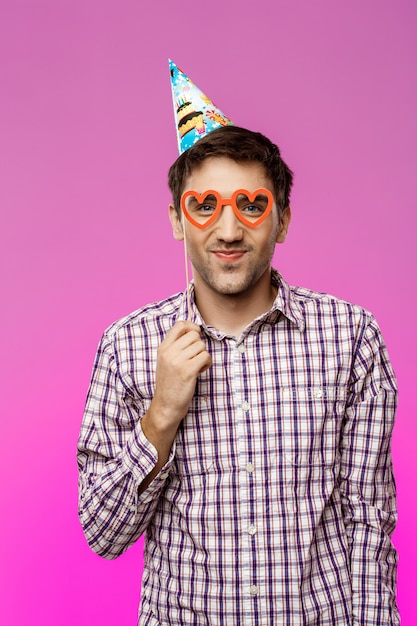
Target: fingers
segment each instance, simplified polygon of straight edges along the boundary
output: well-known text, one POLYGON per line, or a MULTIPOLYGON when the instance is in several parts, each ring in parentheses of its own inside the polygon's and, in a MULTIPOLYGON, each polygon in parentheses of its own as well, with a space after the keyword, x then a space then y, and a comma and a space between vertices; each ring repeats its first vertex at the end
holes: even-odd
POLYGON ((188 321, 179 321, 172 327, 159 347, 158 352, 158 364, 163 367, 165 372, 167 373, 176 371, 179 375, 195 377, 201 372, 206 370, 211 364, 211 357, 207 350, 206 345, 201 336, 201 330, 198 325, 188 321))
POLYGON ((201 353, 206 351, 206 345, 201 336, 201 330, 199 326, 193 323, 180 321, 168 333, 160 348, 160 352, 170 352, 173 356, 174 354, 181 355, 185 359, 192 359, 201 353))
POLYGON ((201 336, 201 331, 200 327, 196 324, 192 322, 186 321, 179 321, 173 326, 167 334, 164 342, 170 344, 177 341, 181 338, 185 338, 187 337, 195 339, 196 335, 199 339, 201 336))

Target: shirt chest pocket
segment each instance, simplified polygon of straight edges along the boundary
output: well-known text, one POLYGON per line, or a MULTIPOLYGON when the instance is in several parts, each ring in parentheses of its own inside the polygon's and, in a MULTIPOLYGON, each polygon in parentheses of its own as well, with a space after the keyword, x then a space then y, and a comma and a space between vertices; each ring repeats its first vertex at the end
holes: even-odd
POLYGON ((341 386, 322 386, 318 385, 310 387, 289 387, 281 389, 280 398, 281 418, 284 454, 288 462, 296 466, 309 466, 320 465, 333 466, 339 455, 340 434, 346 405, 346 388, 341 386))

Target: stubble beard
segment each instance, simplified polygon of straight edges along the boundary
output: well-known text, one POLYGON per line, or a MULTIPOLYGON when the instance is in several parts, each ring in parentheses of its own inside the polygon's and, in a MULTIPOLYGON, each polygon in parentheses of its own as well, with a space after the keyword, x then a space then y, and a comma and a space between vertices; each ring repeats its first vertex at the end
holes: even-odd
POLYGON ((244 270, 239 267, 239 263, 224 264, 220 270, 217 268, 200 263, 193 264, 195 271, 210 290, 220 295, 229 296, 237 296, 246 294, 253 287, 257 284, 266 271, 270 269, 272 257, 268 259, 264 259, 262 263, 259 261, 254 265, 250 266, 244 270))

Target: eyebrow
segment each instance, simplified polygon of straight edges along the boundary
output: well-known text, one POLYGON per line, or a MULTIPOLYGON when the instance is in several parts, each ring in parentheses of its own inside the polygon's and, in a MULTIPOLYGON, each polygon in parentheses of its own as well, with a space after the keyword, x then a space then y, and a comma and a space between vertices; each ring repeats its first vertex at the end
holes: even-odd
MULTIPOLYGON (((258 193, 255 197, 253 201, 260 200, 265 202, 268 203, 268 198, 265 194, 261 193, 258 193)), ((245 197, 249 199, 245 194, 239 194, 239 195, 237 198, 237 199, 241 197, 241 196, 245 197)))
MULTIPOLYGON (((187 205, 191 207, 200 204, 197 199, 194 195, 187 197, 187 205)), ((206 195, 203 202, 209 201, 212 202, 217 202, 217 197, 212 194, 206 195)))

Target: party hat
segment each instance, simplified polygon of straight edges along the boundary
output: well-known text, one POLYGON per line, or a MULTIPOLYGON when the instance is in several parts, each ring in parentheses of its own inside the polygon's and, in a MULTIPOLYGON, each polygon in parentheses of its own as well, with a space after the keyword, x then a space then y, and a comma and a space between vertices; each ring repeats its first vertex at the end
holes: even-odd
POLYGON ((181 154, 190 148, 200 139, 214 130, 223 126, 233 125, 230 119, 226 117, 204 93, 180 70, 175 63, 169 60, 174 111, 175 120, 176 120, 179 154, 181 154))

